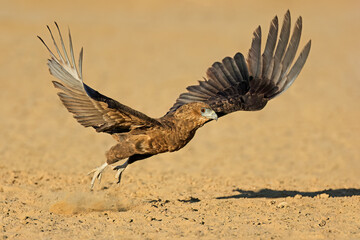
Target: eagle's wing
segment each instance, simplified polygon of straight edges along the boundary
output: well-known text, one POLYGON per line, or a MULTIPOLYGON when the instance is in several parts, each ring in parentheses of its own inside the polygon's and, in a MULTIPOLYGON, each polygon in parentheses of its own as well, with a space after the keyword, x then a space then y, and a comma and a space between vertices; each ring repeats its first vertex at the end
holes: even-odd
POLYGON ((287 11, 283 23, 278 41, 277 42, 278 28, 278 20, 277 15, 271 22, 268 36, 264 52, 261 56, 261 30, 260 25, 255 31, 251 46, 248 54, 247 63, 242 53, 237 53, 233 58, 229 57, 224 58, 221 63, 216 61, 207 71, 207 78, 203 81, 199 81, 199 85, 195 85, 187 87, 188 92, 181 94, 169 112, 170 113, 174 111, 182 105, 192 102, 198 101, 207 103, 220 117, 232 112, 240 110, 260 110, 266 105, 267 101, 277 96, 290 87, 300 72, 305 63, 309 53, 311 45, 311 40, 306 44, 294 64, 292 65, 299 44, 302 28, 302 17, 298 18, 289 43, 291 19, 289 10, 287 11))
POLYGON ((55 23, 59 33, 63 55, 57 45, 49 26, 48 28, 58 54, 58 57, 54 54, 40 37, 39 38, 50 52, 52 58, 48 60, 48 66, 51 74, 57 78, 62 82, 53 81, 54 86, 62 91, 57 94, 69 112, 73 113, 75 119, 81 124, 86 127, 93 127, 98 132, 116 133, 127 132, 134 128, 143 127, 150 127, 161 124, 158 121, 143 114, 112 99, 105 96, 83 83, 82 76, 83 49, 82 48, 79 57, 78 70, 76 66, 70 31, 69 32, 70 58, 66 50, 58 25, 55 23))

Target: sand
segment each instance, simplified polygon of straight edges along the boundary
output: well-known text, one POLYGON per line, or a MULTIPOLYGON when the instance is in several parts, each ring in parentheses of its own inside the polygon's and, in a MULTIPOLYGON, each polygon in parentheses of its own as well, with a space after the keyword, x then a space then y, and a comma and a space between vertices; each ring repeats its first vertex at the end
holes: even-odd
POLYGON ((3 239, 229 239, 360 239, 360 139, 359 135, 360 99, 360 18, 358 1, 331 3, 327 1, 277 1, 271 4, 267 1, 102 1, 97 3, 68 1, 3 1, 0 10, 0 130, 0 234, 3 239), (96 133, 79 125, 61 104, 51 83, 54 78, 48 74, 46 62, 49 55, 35 35, 40 35, 51 45, 46 26, 56 20, 64 31, 71 27, 76 53, 84 46, 84 78, 87 83, 104 94, 153 117, 160 117, 171 107, 179 94, 204 76, 207 68, 214 62, 240 51, 246 54, 250 46, 253 31, 260 23, 266 36, 271 18, 276 14, 282 19, 287 9, 291 10, 293 22, 300 14, 303 18, 303 34, 300 48, 311 38, 313 43, 308 61, 295 83, 287 92, 270 102, 263 111, 255 112, 237 112, 201 128, 191 143, 179 152, 162 154, 129 166, 120 185, 115 184, 114 171, 107 169, 101 183, 97 183, 93 191, 89 189, 91 177, 87 172, 105 161, 104 152, 116 142, 108 135, 96 133))

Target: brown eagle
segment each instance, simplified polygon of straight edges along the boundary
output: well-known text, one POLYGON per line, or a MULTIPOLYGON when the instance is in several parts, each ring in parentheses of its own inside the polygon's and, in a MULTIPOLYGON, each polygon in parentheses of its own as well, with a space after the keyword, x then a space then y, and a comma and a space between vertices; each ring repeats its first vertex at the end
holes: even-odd
POLYGON ((80 52, 78 66, 76 66, 70 31, 69 32, 69 44, 70 56, 67 52, 58 26, 55 22, 59 35, 62 51, 60 50, 48 25, 47 26, 54 44, 58 57, 53 53, 43 40, 39 37, 50 53, 51 57, 48 61, 49 72, 61 81, 53 81, 55 88, 59 89, 58 95, 64 105, 77 121, 85 127, 92 127, 98 132, 104 132, 113 136, 119 142, 106 153, 107 161, 99 167, 92 170, 89 174, 94 173, 91 183, 91 189, 96 179, 101 179, 102 172, 106 167, 124 159, 128 159, 122 165, 112 166, 116 172, 117 183, 120 182, 122 173, 126 167, 136 161, 148 158, 160 153, 177 151, 185 146, 194 136, 196 131, 206 123, 233 112, 241 110, 248 111, 254 111, 263 109, 269 100, 279 95, 291 86, 303 67, 310 51, 311 41, 306 44, 294 64, 292 64, 299 45, 302 29, 302 17, 297 19, 293 32, 290 39, 290 27, 291 23, 290 12, 286 12, 278 39, 279 26, 277 15, 271 23, 264 51, 261 55, 261 30, 260 25, 254 32, 251 46, 246 61, 242 53, 236 53, 234 57, 226 57, 220 62, 215 62, 206 72, 207 78, 195 85, 187 87, 187 92, 180 95, 175 103, 165 115, 159 118, 152 118, 144 114, 103 95, 83 82, 82 72, 83 48, 80 52))

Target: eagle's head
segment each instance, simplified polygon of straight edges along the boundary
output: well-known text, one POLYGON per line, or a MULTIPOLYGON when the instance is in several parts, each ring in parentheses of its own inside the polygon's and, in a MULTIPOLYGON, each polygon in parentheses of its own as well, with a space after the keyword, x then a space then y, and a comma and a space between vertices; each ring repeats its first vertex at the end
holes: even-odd
POLYGON ((194 126, 199 127, 211 120, 215 120, 219 119, 215 111, 211 109, 211 108, 208 104, 201 102, 190 102, 192 103, 185 104, 178 108, 174 113, 174 117, 179 120, 189 122, 193 122, 194 126))

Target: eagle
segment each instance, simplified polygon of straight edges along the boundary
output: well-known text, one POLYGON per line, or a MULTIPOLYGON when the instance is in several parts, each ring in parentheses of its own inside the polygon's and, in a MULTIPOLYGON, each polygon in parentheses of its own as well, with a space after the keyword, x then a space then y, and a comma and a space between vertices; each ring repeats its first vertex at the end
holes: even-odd
POLYGON ((254 32, 250 48, 246 59, 239 51, 232 57, 226 57, 220 62, 215 62, 206 72, 206 77, 195 85, 187 86, 187 92, 180 94, 175 103, 164 116, 157 118, 150 117, 100 93, 84 83, 82 71, 83 55, 83 47, 80 52, 78 63, 76 65, 70 29, 68 33, 70 54, 67 52, 59 26, 55 21, 61 45, 60 49, 49 26, 48 27, 57 55, 53 53, 42 38, 38 36, 49 52, 51 56, 47 63, 50 73, 59 80, 51 82, 59 90, 57 94, 63 104, 78 122, 85 127, 92 127, 98 132, 109 133, 119 142, 106 152, 106 162, 88 173, 93 175, 91 182, 91 190, 96 180, 101 178, 103 170, 110 165, 116 172, 115 177, 119 184, 123 172, 128 165, 161 153, 178 151, 190 142, 197 130, 205 124, 236 111, 255 111, 263 109, 268 101, 278 96, 291 86, 306 62, 311 46, 311 40, 308 41, 294 62, 295 57, 300 41, 302 29, 302 20, 301 16, 297 19, 290 38, 291 18, 289 9, 284 16, 282 27, 279 34, 278 16, 274 17, 271 22, 264 50, 261 55, 261 47, 262 33, 259 25, 254 32), (127 159, 121 164, 115 164, 124 159, 127 159))

